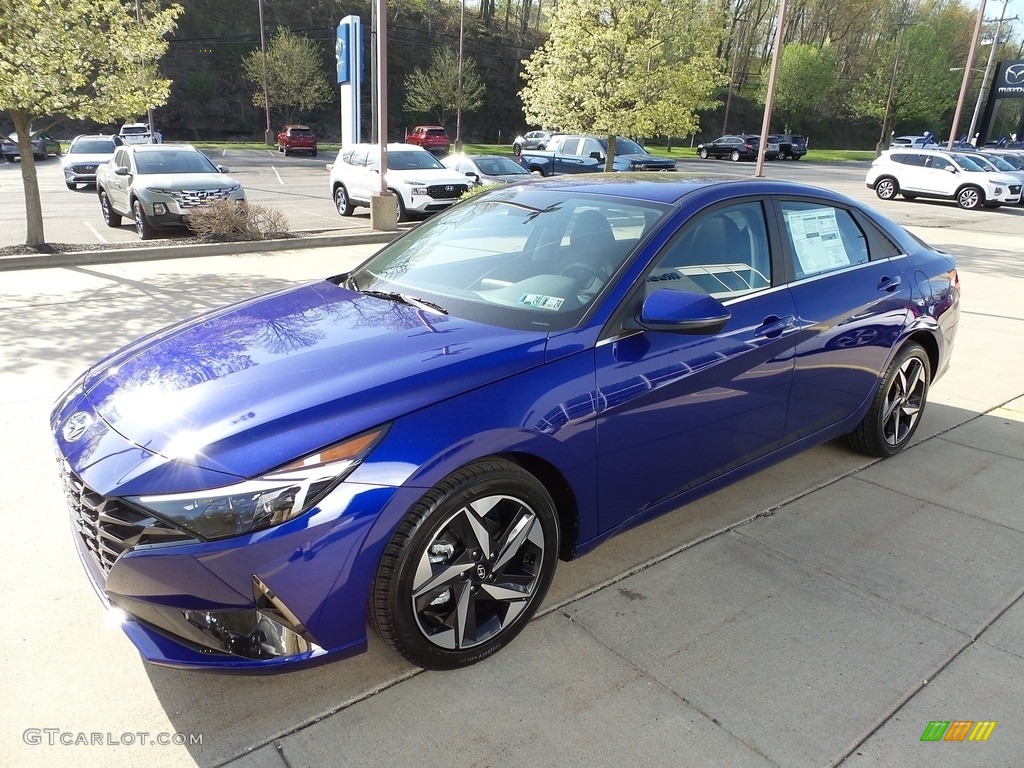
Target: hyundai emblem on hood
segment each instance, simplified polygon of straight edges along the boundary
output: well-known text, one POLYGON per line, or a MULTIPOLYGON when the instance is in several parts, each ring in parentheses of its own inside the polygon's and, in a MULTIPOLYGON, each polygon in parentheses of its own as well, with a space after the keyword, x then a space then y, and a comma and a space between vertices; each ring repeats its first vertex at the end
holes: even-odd
POLYGON ((85 433, 92 421, 91 416, 85 412, 79 411, 71 415, 63 426, 62 433, 65 440, 69 442, 73 442, 77 440, 85 433))

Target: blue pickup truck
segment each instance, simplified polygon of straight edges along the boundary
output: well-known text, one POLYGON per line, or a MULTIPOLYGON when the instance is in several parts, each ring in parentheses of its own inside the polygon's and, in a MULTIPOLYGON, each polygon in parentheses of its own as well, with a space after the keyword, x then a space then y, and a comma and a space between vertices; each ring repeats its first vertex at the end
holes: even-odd
MULTIPOLYGON (((601 137, 581 135, 558 135, 549 140, 544 150, 523 150, 518 159, 521 165, 531 172, 544 176, 572 173, 591 173, 604 171, 607 152, 607 140, 601 137)), ((676 171, 675 160, 656 157, 648 153, 633 140, 617 136, 613 164, 614 171, 676 171)))

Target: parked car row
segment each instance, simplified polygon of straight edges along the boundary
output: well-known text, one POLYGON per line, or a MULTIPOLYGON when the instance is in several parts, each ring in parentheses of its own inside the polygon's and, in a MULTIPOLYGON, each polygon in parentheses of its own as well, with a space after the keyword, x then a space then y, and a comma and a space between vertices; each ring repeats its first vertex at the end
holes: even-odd
MULTIPOLYGON (((36 132, 31 135, 30 141, 33 155, 36 159, 43 160, 52 155, 60 156, 62 152, 62 147, 61 143, 44 132, 36 132)), ((0 143, 0 154, 4 160, 11 162, 20 159, 21 152, 16 133, 12 133, 0 143)))
MULTIPOLYGON (((756 159, 760 145, 760 137, 744 135, 724 135, 713 141, 699 144, 696 151, 700 158, 729 159, 733 161, 756 159)), ((798 160, 807 153, 807 141, 804 136, 795 134, 773 134, 768 136, 764 155, 766 160, 798 160)))
POLYGON ((963 209, 996 208, 1005 204, 1020 204, 1022 197, 1022 186, 1024 174, 1007 159, 998 155, 971 151, 945 150, 925 148, 900 148, 886 151, 873 161, 866 175, 865 183, 868 188, 873 189, 880 200, 891 200, 899 196, 911 201, 919 197, 952 200, 963 209))

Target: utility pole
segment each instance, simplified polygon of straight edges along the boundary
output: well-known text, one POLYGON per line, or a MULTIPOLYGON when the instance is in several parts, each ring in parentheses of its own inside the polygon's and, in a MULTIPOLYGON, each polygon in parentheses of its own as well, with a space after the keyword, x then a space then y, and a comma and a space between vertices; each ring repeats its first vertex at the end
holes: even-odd
MULTIPOLYGON (((154 124, 153 111, 150 105, 147 110, 147 116, 151 142, 155 142, 155 128, 154 124)), ((140 27, 142 24, 141 0, 136 0, 137 21, 140 27)))
POLYGON ((775 43, 767 88, 761 133, 759 143, 754 177, 763 177, 764 160, 774 98, 775 84, 778 66, 783 40, 786 5, 786 0, 780 0, 775 43))
POLYGON ((986 0, 980 0, 975 28, 972 38, 957 104, 951 127, 950 135, 947 145, 947 150, 951 150, 955 141, 959 123, 974 61, 984 15, 986 0))
POLYGON ((888 125, 894 94, 899 64, 904 44, 906 27, 910 24, 908 20, 900 23, 900 32, 898 42, 887 98, 886 105, 884 110, 881 131, 879 141, 876 147, 876 156, 881 154, 888 147, 887 137, 888 125))
POLYGON ((1016 20, 1017 16, 1008 18, 1005 16, 1009 0, 1004 0, 1004 6, 997 23, 991 45, 990 53, 979 88, 979 91, 968 133, 968 141, 974 143, 975 132, 986 88, 994 63, 1000 40, 1001 24, 1005 21, 1016 20))
POLYGON ((464 28, 465 0, 461 0, 460 19, 459 51, 458 58, 457 106, 456 138, 455 143, 456 152, 461 154, 462 148, 462 138, 461 121, 462 115, 463 93, 464 51, 464 28))
POLYGON ((265 107, 266 124, 265 135, 265 142, 268 146, 274 143, 273 133, 271 127, 268 90, 268 78, 267 57, 264 24, 263 5, 263 0, 258 0, 261 50, 261 54, 263 73, 262 83, 265 107))
POLYGON ((724 112, 722 134, 728 134, 727 130, 729 115, 735 82, 741 31, 746 19, 742 16, 737 18, 734 35, 733 46, 733 51, 730 80, 728 85, 727 96, 724 112))

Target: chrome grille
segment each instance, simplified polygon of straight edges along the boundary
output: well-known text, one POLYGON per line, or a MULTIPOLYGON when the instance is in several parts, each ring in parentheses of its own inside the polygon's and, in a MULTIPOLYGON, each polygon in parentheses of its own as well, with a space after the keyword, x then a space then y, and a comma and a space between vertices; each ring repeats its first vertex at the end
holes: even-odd
POLYGON ((205 205, 220 200, 225 200, 230 198, 231 194, 230 190, 222 189, 215 189, 213 190, 177 190, 171 193, 171 195, 181 208, 188 208, 205 205))
POLYGON ((117 559, 125 552, 140 544, 196 540, 190 536, 116 498, 103 497, 84 484, 80 478, 71 471, 66 462, 61 461, 61 476, 66 499, 70 510, 73 529, 104 574, 108 574, 117 559))
POLYGON ((91 164, 76 164, 71 166, 71 171, 75 173, 95 173, 98 166, 95 162, 91 164))
POLYGON ((427 187, 427 194, 434 199, 456 199, 466 192, 468 184, 451 184, 449 185, 434 185, 427 187))

